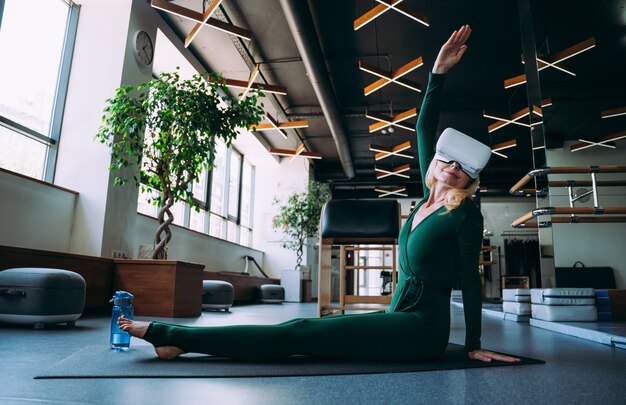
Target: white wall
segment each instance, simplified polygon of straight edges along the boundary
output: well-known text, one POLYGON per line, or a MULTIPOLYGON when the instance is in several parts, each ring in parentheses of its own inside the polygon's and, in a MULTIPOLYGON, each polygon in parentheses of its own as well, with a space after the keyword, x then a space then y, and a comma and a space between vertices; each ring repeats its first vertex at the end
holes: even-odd
MULTIPOLYGON (((618 288, 626 288, 626 227, 626 223, 596 223, 592 224, 553 224, 553 230, 555 265, 559 267, 571 267, 576 261, 580 261, 587 266, 608 266, 613 268, 618 288)), ((552 167, 563 166, 616 165, 623 165, 626 160, 626 141, 618 141, 618 149, 612 149, 594 147, 571 153, 567 147, 561 150, 547 150, 547 164, 552 167)), ((599 187, 600 205, 606 207, 626 207, 626 187, 599 187)), ((565 188, 550 188, 550 204, 553 206, 568 207, 567 191, 565 188)), ((560 180, 590 179, 589 175, 551 175, 549 179, 560 180)), ((597 180, 626 180, 626 173, 619 174, 598 174, 597 180)), ((593 206, 592 201, 575 205, 578 206, 593 206)))
POLYGON ((70 245, 70 252, 75 253, 99 256, 102 252, 103 235, 108 191, 111 184, 108 168, 110 161, 110 152, 106 147, 94 141, 94 136, 101 122, 105 99, 113 95, 121 80, 131 7, 131 3, 126 0, 116 0, 108 2, 81 0, 81 7, 66 104, 54 183, 79 192, 70 245))
MULTIPOLYGON (((288 196, 294 192, 303 192, 307 188, 309 176, 309 166, 307 160, 302 158, 291 161, 284 159, 280 162, 276 161, 272 156, 261 161, 256 167, 255 209, 253 243, 253 247, 266 253, 264 262, 262 266, 265 272, 274 277, 279 278, 282 270, 294 269, 297 262, 296 252, 282 247, 282 243, 284 239, 283 233, 273 228, 272 220, 278 212, 278 206, 273 204, 274 197, 282 203, 286 202, 288 196)), ((313 260, 308 260, 306 248, 303 257, 303 264, 312 264, 313 260)))
POLYGON ((78 196, 74 193, 1 170, 0 171, 0 230, 0 245, 64 252, 69 251, 74 209, 78 196))
MULTIPOLYGON (((244 256, 252 256, 259 264, 263 263, 264 252, 248 248, 223 240, 215 238, 177 226, 171 226, 172 239, 168 246, 168 260, 177 260, 198 263, 205 265, 205 271, 216 271, 243 272, 245 268, 244 256)), ((135 239, 141 244, 151 245, 159 222, 153 218, 138 214, 135 231, 135 239)), ((248 270, 251 275, 263 277, 262 275, 251 262, 248 270)))
POLYGON ((121 187, 113 187, 114 173, 109 173, 110 153, 108 148, 94 141, 94 136, 100 126, 106 99, 113 96, 116 88, 127 84, 134 85, 150 80, 152 71, 151 66, 142 66, 137 63, 132 53, 131 41, 135 32, 140 29, 147 31, 153 40, 156 36, 156 27, 161 21, 160 16, 143 0, 114 0, 105 2, 97 0, 80 0, 81 7, 72 64, 54 183, 80 193, 74 220, 70 248, 72 253, 109 257, 113 249, 131 251, 134 245, 133 234, 137 201, 137 189, 132 185, 121 187))

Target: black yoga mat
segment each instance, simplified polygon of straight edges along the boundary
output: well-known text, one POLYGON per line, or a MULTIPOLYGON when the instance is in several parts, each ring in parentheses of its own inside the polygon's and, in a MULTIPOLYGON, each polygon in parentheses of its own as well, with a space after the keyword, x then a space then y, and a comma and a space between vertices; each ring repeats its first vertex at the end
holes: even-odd
POLYGON ((294 356, 284 360, 267 362, 247 362, 202 355, 186 354, 175 360, 162 360, 157 358, 151 346, 132 346, 130 350, 125 352, 114 351, 103 345, 90 345, 52 366, 34 378, 40 379, 63 378, 198 378, 243 377, 310 376, 410 372, 446 370, 516 365, 543 364, 543 361, 525 357, 520 363, 508 363, 493 361, 489 363, 469 360, 461 345, 449 344, 447 351, 438 360, 399 362, 386 362, 352 361, 317 359, 304 356, 294 356))

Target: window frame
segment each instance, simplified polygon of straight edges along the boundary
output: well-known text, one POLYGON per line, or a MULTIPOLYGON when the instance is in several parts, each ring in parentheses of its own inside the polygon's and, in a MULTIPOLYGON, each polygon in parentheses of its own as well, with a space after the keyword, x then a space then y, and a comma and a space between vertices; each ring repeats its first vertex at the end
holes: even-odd
POLYGON ((240 225, 241 209, 241 197, 243 174, 243 168, 244 156, 238 151, 233 147, 227 149, 228 151, 228 173, 227 171, 229 185, 228 189, 228 193, 227 201, 230 205, 230 185, 231 166, 233 153, 239 156, 239 171, 237 189, 237 197, 236 215, 231 215, 230 210, 230 206, 226 207, 226 214, 227 220, 233 222, 237 225, 240 225))
MULTIPOLYGON (((256 168, 252 162, 246 159, 246 155, 237 150, 233 145, 229 146, 224 145, 225 154, 224 161, 224 169, 222 204, 222 212, 217 212, 212 209, 211 199, 212 189, 214 184, 217 180, 214 175, 216 173, 213 169, 207 173, 206 180, 206 204, 194 197, 194 201, 198 203, 201 211, 204 211, 205 215, 203 230, 201 233, 247 247, 251 247, 252 243, 254 211, 255 173, 256 168), (228 209, 228 205, 230 197, 229 186, 231 170, 230 162, 234 153, 240 158, 237 195, 237 217, 229 214, 228 209), (250 179, 249 226, 245 226, 241 224, 241 217, 244 175, 244 166, 247 164, 250 168, 250 179), (218 218, 222 222, 219 236, 211 235, 211 222, 214 218, 218 218), (245 228, 249 233, 247 244, 241 244, 241 228, 245 228), (229 239, 228 229, 229 223, 235 225, 235 235, 229 239)), ((182 227, 198 232, 197 230, 191 228, 191 212, 193 209, 190 204, 184 203, 182 225, 182 227)))
MULTIPOLYGON (((71 1, 63 0, 56 0, 68 5, 68 11, 60 61, 59 60, 54 100, 52 107, 49 131, 49 136, 45 135, 5 117, 0 114, 0 125, 20 136, 24 136, 41 143, 47 147, 45 160, 43 166, 42 181, 53 183, 54 178, 64 110, 69 86, 70 73, 76 39, 80 6, 71 1)), ((0 4, 0 30, 4 16, 4 9, 5 3, 3 0, 0 4)))

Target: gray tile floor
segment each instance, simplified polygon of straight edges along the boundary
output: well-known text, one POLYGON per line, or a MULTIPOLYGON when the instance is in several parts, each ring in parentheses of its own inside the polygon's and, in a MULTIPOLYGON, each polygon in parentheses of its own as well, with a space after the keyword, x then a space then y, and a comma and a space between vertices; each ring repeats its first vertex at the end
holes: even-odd
MULTIPOLYGON (((79 320, 75 329, 60 327, 37 330, 0 323, 0 404, 209 404, 434 404, 530 404, 535 403, 558 404, 626 404, 626 351, 518 323, 483 317, 483 347, 546 360, 544 365, 395 374, 312 377, 206 379, 202 378, 152 379, 90 379, 36 380, 32 378, 40 371, 72 354, 87 345, 108 343, 109 318, 102 316, 87 316, 79 320)), ((315 313, 315 304, 286 303, 282 305, 263 305, 234 307, 231 313, 206 312, 198 319, 177 319, 182 323, 193 325, 210 325, 278 322, 296 317, 312 317, 315 313)), ((451 342, 462 344, 464 335, 462 310, 452 305, 453 320, 451 342)), ((375 351, 381 342, 371 342, 375 351)))

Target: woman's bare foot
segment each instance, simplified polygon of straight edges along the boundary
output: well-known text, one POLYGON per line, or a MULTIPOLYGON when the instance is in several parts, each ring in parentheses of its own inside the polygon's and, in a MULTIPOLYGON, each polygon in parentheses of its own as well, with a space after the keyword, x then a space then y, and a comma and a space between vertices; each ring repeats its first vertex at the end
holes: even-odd
POLYGON ((170 360, 177 358, 179 356, 184 353, 184 351, 177 347, 173 346, 163 346, 159 347, 156 347, 155 350, 159 358, 163 359, 170 360))
POLYGON ((143 338, 150 324, 149 322, 144 322, 132 320, 127 319, 125 316, 121 316, 117 322, 120 329, 127 332, 132 336, 139 338, 143 338))
MULTIPOLYGON (((120 329, 127 332, 132 336, 139 338, 143 338, 151 322, 146 322, 130 320, 123 316, 121 316, 117 322, 120 329)), ((173 346, 161 346, 154 349, 159 358, 169 360, 174 359, 184 353, 184 351, 177 347, 173 346)))

